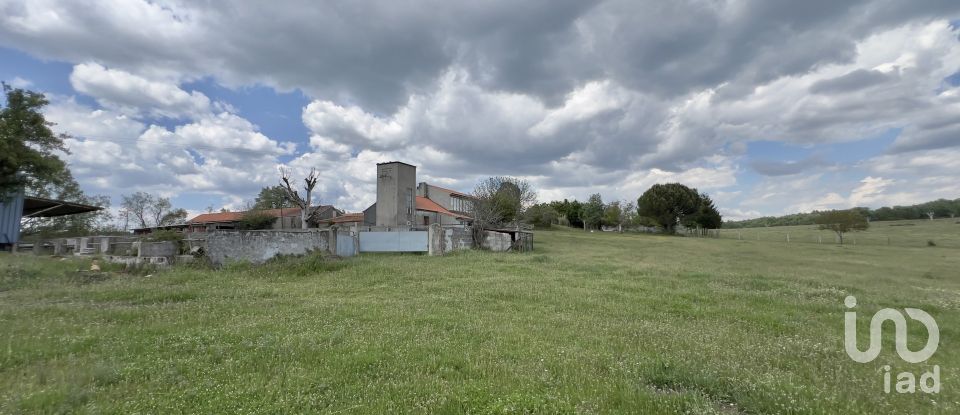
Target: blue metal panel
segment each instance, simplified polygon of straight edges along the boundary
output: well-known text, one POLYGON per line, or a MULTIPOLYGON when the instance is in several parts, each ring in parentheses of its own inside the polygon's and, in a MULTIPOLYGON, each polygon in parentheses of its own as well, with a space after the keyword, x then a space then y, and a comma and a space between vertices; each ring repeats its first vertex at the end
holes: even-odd
POLYGON ((23 210, 24 195, 22 190, 6 202, 0 202, 0 244, 12 244, 19 242, 21 218, 23 210))
POLYGON ((347 257, 355 255, 354 237, 348 234, 337 233, 337 237, 336 254, 342 257, 347 257))
POLYGON ((396 231, 394 232, 360 232, 360 252, 427 252, 428 248, 428 239, 426 231, 396 231))

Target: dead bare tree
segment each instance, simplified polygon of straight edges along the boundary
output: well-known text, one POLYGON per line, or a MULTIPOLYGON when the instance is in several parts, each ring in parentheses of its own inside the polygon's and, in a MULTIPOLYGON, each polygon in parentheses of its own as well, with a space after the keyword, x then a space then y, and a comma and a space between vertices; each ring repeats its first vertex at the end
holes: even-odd
POLYGON ((282 167, 279 169, 281 177, 280 183, 290 200, 301 209, 300 215, 301 219, 301 229, 308 229, 308 222, 315 212, 311 209, 312 205, 312 193, 317 183, 319 177, 316 169, 314 167, 311 171, 304 179, 304 183, 305 197, 301 197, 293 184, 291 184, 291 170, 282 167))

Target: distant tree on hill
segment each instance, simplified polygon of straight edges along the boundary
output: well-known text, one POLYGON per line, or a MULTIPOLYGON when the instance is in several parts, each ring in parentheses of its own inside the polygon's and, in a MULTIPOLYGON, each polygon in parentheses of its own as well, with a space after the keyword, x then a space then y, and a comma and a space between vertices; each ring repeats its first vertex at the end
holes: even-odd
POLYGON ((853 231, 861 231, 869 228, 869 223, 866 217, 854 210, 844 210, 840 211, 835 211, 823 212, 817 217, 816 222, 821 230, 832 230, 837 234, 841 245, 843 244, 843 240, 844 234, 853 231))
MULTIPOLYGON (((929 219, 928 213, 932 212, 935 218, 955 217, 960 214, 960 199, 951 200, 945 199, 939 199, 934 201, 908 206, 881 207, 876 209, 872 209, 861 207, 857 209, 871 221, 917 220, 922 219, 929 219)), ((793 214, 777 217, 764 217, 739 221, 729 221, 724 223, 724 227, 731 228, 742 228, 772 226, 809 225, 815 224, 815 220, 823 212, 817 211, 793 214)))
POLYGON ((667 184, 656 184, 641 195, 637 202, 638 215, 652 220, 668 233, 674 233, 677 224, 684 222, 686 216, 696 213, 700 205, 700 198, 697 191, 679 183, 671 183, 667 184))

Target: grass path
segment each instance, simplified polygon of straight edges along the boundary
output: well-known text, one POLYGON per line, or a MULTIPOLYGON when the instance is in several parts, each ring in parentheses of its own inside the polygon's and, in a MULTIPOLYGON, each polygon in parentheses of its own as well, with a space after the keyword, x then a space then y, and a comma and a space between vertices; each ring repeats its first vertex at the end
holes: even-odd
MULTIPOLYGON (((536 252, 526 255, 467 252, 447 256, 377 255, 332 262, 314 258, 281 260, 261 267, 236 266, 220 271, 180 268, 146 277, 123 275, 92 282, 69 277, 84 261, 0 255, 0 412, 231 413, 325 412, 332 413, 951 413, 960 412, 960 336, 960 251, 955 249, 797 244, 786 248, 760 242, 591 233, 561 230, 536 233, 536 252), (884 307, 917 307, 935 316, 941 328, 940 349, 929 362, 912 366, 897 358, 889 329, 881 357, 869 364, 856 364, 843 352, 843 298, 851 293, 859 299, 861 333, 874 311, 884 307), (941 394, 882 394, 881 365, 916 372, 941 365, 941 394)), ((926 339, 921 325, 909 326, 914 351, 926 339)))

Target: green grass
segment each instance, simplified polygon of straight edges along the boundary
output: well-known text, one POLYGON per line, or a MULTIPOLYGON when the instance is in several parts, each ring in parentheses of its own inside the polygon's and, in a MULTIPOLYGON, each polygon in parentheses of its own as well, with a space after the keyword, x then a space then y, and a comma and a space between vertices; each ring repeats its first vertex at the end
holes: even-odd
MULTIPOLYGON (((872 222, 866 231, 851 232, 844 235, 844 244, 909 247, 927 247, 930 240, 938 247, 960 248, 960 218, 949 219, 888 221, 872 222)), ((765 242, 786 243, 789 233, 790 243, 812 243, 833 244, 837 242, 835 233, 828 230, 819 230, 818 225, 798 225, 794 226, 785 226, 737 229, 720 229, 720 238, 750 240, 765 242)))
MULTIPOLYGON (((142 277, 117 273, 105 280, 78 279, 72 271, 87 265, 81 260, 62 261, 26 256, 0 255, 0 412, 163 413, 687 413, 957 413, 960 409, 960 337, 960 249, 796 244, 789 246, 760 242, 553 230, 536 233, 536 251, 528 254, 461 253, 438 258, 415 255, 368 255, 350 260, 284 259, 259 267, 237 265, 218 271, 182 267, 142 277), (888 326, 882 356, 869 364, 854 363, 843 351, 843 297, 857 295, 862 335, 871 314, 882 307, 917 307, 934 315, 941 329, 940 350, 926 363, 911 365, 898 359, 888 326), (941 365, 941 394, 883 394, 881 365, 917 372, 941 365)), ((926 338, 920 323, 909 325, 914 351, 926 338)))

